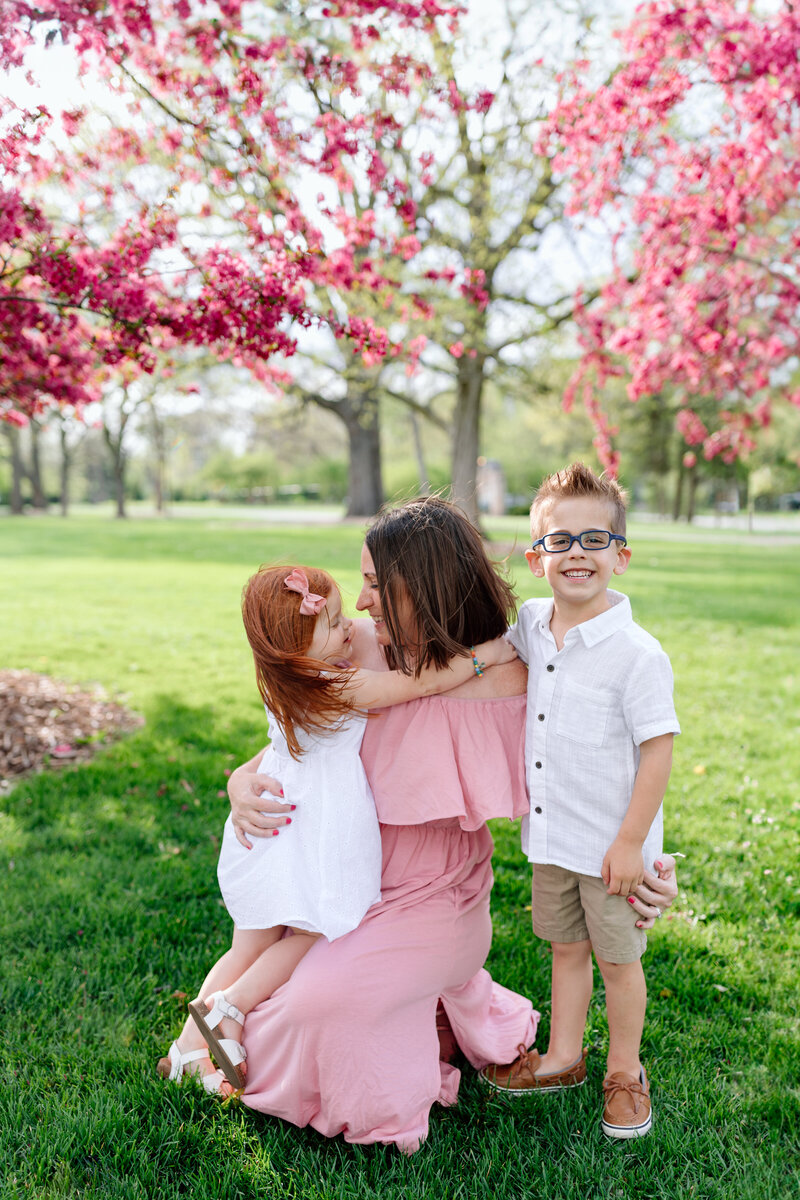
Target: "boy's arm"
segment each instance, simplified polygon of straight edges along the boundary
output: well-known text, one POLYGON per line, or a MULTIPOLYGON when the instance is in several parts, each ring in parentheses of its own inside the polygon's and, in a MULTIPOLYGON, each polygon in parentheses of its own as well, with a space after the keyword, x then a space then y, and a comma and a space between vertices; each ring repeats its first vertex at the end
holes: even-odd
MULTIPOLYGON (((397 671, 354 670, 343 685, 342 694, 358 708, 385 707, 425 696, 444 692, 465 683, 476 673, 472 655, 466 654, 451 658, 447 666, 441 669, 431 666, 424 668, 418 677, 409 676, 397 671)), ((514 647, 502 637, 474 646, 474 655, 481 669, 512 661, 517 657, 514 647)))
POLYGON ((601 874, 609 894, 628 895, 642 882, 644 871, 642 852, 644 841, 662 802, 668 783, 672 763, 673 733, 668 733, 643 741, 640 746, 640 760, 628 809, 615 839, 604 857, 601 874))
POLYGON ((518 616, 518 620, 511 625, 504 636, 513 646, 522 662, 529 665, 529 658, 528 643, 530 624, 529 616, 524 605, 518 616))

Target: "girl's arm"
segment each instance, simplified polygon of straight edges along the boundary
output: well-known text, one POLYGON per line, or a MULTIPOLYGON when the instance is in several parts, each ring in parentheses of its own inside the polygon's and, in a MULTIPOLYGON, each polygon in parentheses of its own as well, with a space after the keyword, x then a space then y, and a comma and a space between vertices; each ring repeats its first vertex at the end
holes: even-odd
MULTIPOLYGON (((342 688, 343 695, 358 708, 386 707, 421 697, 448 691, 467 682, 477 674, 472 656, 465 651, 464 655, 452 657, 445 668, 427 667, 416 678, 397 671, 374 671, 358 669, 352 672, 342 688)), ((513 661, 517 657, 515 649, 503 637, 474 646, 474 655, 481 669, 513 661)))

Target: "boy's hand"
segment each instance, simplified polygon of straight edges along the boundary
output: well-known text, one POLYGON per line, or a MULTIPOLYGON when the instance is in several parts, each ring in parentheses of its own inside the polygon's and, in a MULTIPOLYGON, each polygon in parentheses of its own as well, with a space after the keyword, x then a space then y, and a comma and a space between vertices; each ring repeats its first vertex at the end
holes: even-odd
POLYGON ((626 841, 618 837, 611 845, 604 858, 601 870, 601 875, 610 895, 618 894, 627 896, 631 892, 643 881, 644 869, 641 843, 626 841))

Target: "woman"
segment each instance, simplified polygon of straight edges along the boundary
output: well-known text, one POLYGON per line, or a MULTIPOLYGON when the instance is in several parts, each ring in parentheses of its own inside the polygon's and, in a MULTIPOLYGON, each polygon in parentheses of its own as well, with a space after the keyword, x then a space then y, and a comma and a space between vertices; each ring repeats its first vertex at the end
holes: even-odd
MULTIPOLYGON (((529 1001, 494 983, 483 967, 490 945, 491 838, 485 823, 488 817, 517 817, 527 810, 523 757, 526 668, 515 662, 487 670, 445 696, 427 698, 386 710, 369 721, 361 753, 380 819, 383 857, 382 898, 356 930, 332 943, 318 941, 283 988, 248 1016, 244 1036, 249 1062, 244 1102, 257 1109, 358 1143, 387 1142, 413 1152, 426 1135, 431 1104, 456 1101, 460 1073, 440 1060, 435 1017, 439 997, 462 1050, 474 1067, 512 1061, 520 1044, 533 1042, 538 1018, 529 1001)), ((368 532, 361 560, 363 586, 356 606, 373 620, 354 623, 354 662, 376 669, 388 662, 406 672, 445 662, 452 654, 502 633, 513 607, 513 593, 489 563, 478 533, 460 510, 436 498, 426 498, 382 514, 368 532)), ((264 786, 279 792, 279 785, 253 776, 257 758, 233 774, 230 787, 234 822, 241 840, 270 831, 285 821, 278 806, 261 796, 264 786)), ((665 907, 675 891, 649 877, 665 907)), ((302 811, 296 813, 296 826, 280 836, 302 836, 302 811)), ((650 919, 656 910, 640 904, 639 913, 650 919)))

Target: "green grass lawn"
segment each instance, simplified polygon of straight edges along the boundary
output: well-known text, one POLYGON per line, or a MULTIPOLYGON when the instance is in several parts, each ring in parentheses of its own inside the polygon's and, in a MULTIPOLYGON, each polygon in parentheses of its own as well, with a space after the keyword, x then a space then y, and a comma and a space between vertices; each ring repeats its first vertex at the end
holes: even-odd
MULTIPOLYGON (((631 596, 637 619, 660 640, 672 659, 682 734, 666 806, 667 848, 685 852, 675 913, 654 931, 645 960, 651 999, 643 1055, 654 1085, 654 1132, 639 1142, 609 1143, 598 1127, 607 1032, 599 987, 589 1016, 590 1079, 581 1093, 509 1102, 488 1096, 466 1070, 458 1107, 433 1111, 428 1144, 411 1159, 385 1147, 355 1148, 209 1098, 193 1085, 178 1089, 157 1079, 154 1065, 182 1024, 186 1000, 229 939, 229 922, 216 889, 215 862, 225 813, 224 772, 263 743, 264 725, 238 609, 242 584, 260 562, 298 560, 328 567, 342 584, 350 606, 357 590, 361 529, 352 525, 262 527, 221 517, 120 523, 84 516, 0 521, 0 662, 84 685, 97 683, 146 717, 146 725, 87 764, 29 778, 0 799, 0 877, 4 948, 0 990, 0 1197, 352 1198, 628 1197, 773 1200, 797 1196, 800 1054, 798 991, 800 884, 800 667, 798 657, 800 547, 796 541, 634 527, 632 566, 619 583, 631 596)), ((533 997, 548 1025, 549 954, 529 933, 529 875, 514 826, 496 822, 493 971, 498 980, 533 997)), ((518 552, 508 560, 522 599, 542 591, 518 552)), ((525 539, 524 522, 498 524, 497 537, 525 539)))

